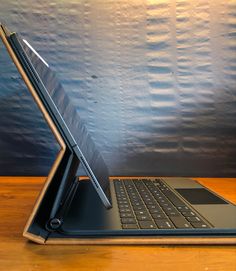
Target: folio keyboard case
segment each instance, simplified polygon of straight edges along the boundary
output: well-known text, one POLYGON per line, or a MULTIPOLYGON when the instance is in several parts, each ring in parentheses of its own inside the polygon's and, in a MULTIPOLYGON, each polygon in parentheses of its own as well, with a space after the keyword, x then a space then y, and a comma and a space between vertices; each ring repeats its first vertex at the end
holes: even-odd
MULTIPOLYGON (((1 38, 24 81, 54 135, 61 148, 46 179, 46 181, 25 227, 23 234, 26 238, 40 244, 236 244, 236 237, 221 237, 213 236, 211 237, 191 236, 120 236, 113 235, 102 236, 98 234, 88 235, 68 234, 56 230, 62 222, 64 214, 71 208, 72 201, 76 191, 79 181, 76 174, 80 161, 69 144, 68 139, 62 132, 53 116, 44 101, 35 88, 34 84, 26 72, 16 53, 13 49, 9 39, 11 35, 4 26, 1 26, 0 31, 1 38)), ((83 206, 76 206, 76 208, 83 208, 83 206)))

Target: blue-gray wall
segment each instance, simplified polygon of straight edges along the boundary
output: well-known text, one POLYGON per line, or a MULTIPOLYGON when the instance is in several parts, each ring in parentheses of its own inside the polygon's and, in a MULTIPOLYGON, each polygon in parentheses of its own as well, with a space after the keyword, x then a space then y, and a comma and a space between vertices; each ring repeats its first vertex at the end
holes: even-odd
MULTIPOLYGON (((11 30, 18 32, 31 43, 58 73, 61 81, 76 105, 92 136, 109 167, 111 174, 133 175, 137 174, 207 176, 236 176, 236 1, 197 0, 165 1, 91 1, 58 1, 0 0, 0 21, 5 22, 11 30)), ((43 175, 47 173, 58 150, 58 146, 1 43, 0 48, 0 175, 43 175)))

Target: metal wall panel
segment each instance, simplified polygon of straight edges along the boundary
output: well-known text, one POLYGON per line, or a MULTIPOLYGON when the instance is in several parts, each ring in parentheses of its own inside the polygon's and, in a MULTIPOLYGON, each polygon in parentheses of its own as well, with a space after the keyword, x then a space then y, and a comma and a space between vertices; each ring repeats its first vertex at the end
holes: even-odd
MULTIPOLYGON (((236 1, 193 0, 169 1, 120 1, 73 1, 50 1, 42 0, 36 1, 0 0, 0 18, 13 30, 18 32, 32 44, 57 72, 65 89, 78 110, 113 175, 141 175, 236 176, 236 22, 236 1)), ((55 156, 58 147, 35 104, 20 79, 4 48, 1 43, 0 48, 0 174, 21 175, 41 175, 46 174, 55 156)))

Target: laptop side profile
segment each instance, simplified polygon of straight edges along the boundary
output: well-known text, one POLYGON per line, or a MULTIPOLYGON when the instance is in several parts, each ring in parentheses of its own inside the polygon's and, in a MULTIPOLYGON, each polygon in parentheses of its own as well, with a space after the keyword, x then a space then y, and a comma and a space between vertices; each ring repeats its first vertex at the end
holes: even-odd
POLYGON ((34 49, 28 42, 22 39, 15 33, 9 33, 2 24, 0 30, 0 35, 4 44, 30 92, 46 120, 61 148, 47 178, 46 182, 31 214, 24 231, 24 236, 29 239, 42 244, 99 244, 217 244, 231 244, 236 243, 236 206, 202 186, 198 182, 185 178, 130 177, 124 178, 110 178, 105 163, 95 146, 78 114, 78 112, 57 79, 54 73, 46 62, 34 49), (76 174, 79 165, 83 166, 89 180, 77 179, 76 174))

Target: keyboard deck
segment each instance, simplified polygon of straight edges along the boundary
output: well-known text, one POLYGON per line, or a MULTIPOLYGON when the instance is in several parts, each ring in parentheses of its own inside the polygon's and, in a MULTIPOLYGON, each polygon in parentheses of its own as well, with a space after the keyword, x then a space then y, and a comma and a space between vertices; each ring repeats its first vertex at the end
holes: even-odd
POLYGON ((151 180, 147 179, 135 179, 133 180, 129 179, 125 180, 114 180, 114 184, 120 216, 121 223, 123 229, 175 229, 210 228, 211 226, 207 223, 188 205, 180 198, 160 179, 151 180))

